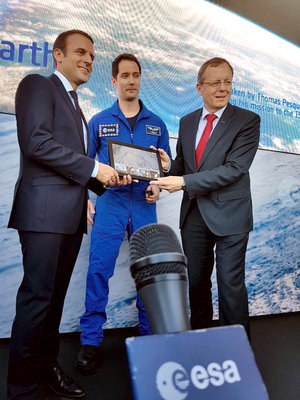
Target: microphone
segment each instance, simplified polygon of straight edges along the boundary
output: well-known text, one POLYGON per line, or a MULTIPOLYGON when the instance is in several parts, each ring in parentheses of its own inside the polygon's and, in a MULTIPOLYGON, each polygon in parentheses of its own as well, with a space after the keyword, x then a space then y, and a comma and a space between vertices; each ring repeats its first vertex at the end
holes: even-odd
POLYGON ((152 333, 157 334, 182 332, 191 329, 188 316, 187 308, 187 274, 186 272, 187 260, 181 249, 181 246, 175 233, 169 226, 161 224, 150 224, 144 226, 136 231, 131 237, 129 246, 130 254, 131 274, 135 281, 137 291, 144 305, 149 321, 152 333))

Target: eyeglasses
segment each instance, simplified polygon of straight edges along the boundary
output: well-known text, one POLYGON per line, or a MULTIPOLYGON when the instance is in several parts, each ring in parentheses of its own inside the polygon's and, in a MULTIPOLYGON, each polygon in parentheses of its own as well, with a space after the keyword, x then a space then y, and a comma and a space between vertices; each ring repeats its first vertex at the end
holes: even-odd
POLYGON ((222 80, 224 81, 218 80, 220 81, 210 82, 199 82, 199 84, 205 84, 209 86, 210 87, 215 87, 213 88, 221 86, 223 83, 225 87, 231 87, 233 83, 232 81, 228 80, 222 80))

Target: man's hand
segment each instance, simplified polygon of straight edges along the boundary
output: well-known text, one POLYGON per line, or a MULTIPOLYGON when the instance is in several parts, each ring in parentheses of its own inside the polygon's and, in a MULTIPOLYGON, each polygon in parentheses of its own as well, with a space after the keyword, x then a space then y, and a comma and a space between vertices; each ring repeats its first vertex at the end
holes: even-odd
POLYGON ((98 180, 104 185, 109 188, 112 187, 120 186, 124 186, 132 183, 132 179, 130 175, 124 175, 121 179, 119 176, 116 170, 111 167, 111 166, 101 163, 99 163, 98 173, 96 177, 97 181, 98 180))
POLYGON ((162 165, 163 170, 168 171, 170 167, 171 162, 170 158, 166 152, 162 149, 159 148, 157 149, 153 146, 151 144, 150 148, 154 150, 157 150, 159 153, 162 165))
POLYGON ((184 184, 184 178, 181 176, 169 176, 167 177, 163 177, 151 182, 150 183, 151 186, 154 185, 158 186, 160 189, 164 189, 171 193, 181 190, 184 184))
POLYGON ((140 181, 136 180, 133 180, 131 176, 129 175, 125 175, 121 177, 119 177, 119 184, 114 186, 124 186, 128 184, 132 184, 130 183, 134 182, 138 183, 140 181))
POLYGON ((153 204, 159 199, 160 191, 159 187, 156 185, 149 185, 146 190, 145 193, 145 199, 147 203, 152 204, 153 204))
POLYGON ((108 187, 111 187, 114 182, 116 186, 119 182, 119 177, 117 171, 110 166, 102 163, 98 163, 98 172, 96 178, 98 180, 104 185, 108 187))
POLYGON ((87 223, 92 226, 94 222, 93 219, 94 213, 95 215, 95 210, 92 202, 88 198, 87 203, 87 223))

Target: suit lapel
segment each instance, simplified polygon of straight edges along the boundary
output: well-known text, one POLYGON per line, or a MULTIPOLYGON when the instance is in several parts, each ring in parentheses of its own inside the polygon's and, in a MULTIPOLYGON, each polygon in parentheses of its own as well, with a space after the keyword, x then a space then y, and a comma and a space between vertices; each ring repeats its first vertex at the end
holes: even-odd
POLYGON ((195 111, 193 117, 189 123, 188 128, 185 133, 189 136, 184 139, 186 150, 185 154, 189 156, 186 159, 187 162, 191 170, 196 171, 195 150, 195 145, 196 137, 198 129, 199 121, 202 114, 202 109, 198 109, 200 110, 195 111))
MULTIPOLYGON (((68 94, 59 78, 54 74, 52 74, 49 78, 51 79, 54 84, 55 84, 63 98, 67 104, 75 120, 77 126, 84 152, 85 154, 85 149, 83 133, 82 122, 78 115, 70 98, 69 94, 68 94)), ((85 123, 86 125, 86 122, 84 118, 85 123)), ((83 116, 82 111, 81 114, 83 116)))
POLYGON ((222 136, 225 131, 228 127, 231 121, 234 114, 234 109, 232 105, 228 104, 221 117, 211 135, 209 139, 205 148, 198 167, 198 171, 200 169, 204 161, 214 147, 217 142, 222 136))

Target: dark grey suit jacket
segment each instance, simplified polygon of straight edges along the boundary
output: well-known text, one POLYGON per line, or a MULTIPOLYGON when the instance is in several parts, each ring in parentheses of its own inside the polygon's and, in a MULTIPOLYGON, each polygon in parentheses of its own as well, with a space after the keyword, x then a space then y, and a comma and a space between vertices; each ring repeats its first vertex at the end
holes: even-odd
POLYGON ((191 200, 196 197, 198 206, 204 220, 211 231, 217 235, 222 236, 248 232, 253 229, 252 204, 250 186, 249 169, 258 147, 259 137, 260 117, 255 113, 228 104, 210 137, 197 169, 195 159, 195 140, 202 109, 197 110, 183 117, 180 122, 179 136, 177 144, 177 154, 176 159, 172 161, 168 175, 183 175, 186 186, 181 206, 180 229, 183 226, 191 200))
MULTIPOLYGON (((16 93, 16 111, 18 138, 20 149, 20 167, 19 176, 16 184, 13 205, 8 226, 20 230, 70 234, 76 232, 81 222, 86 221, 86 186, 96 163, 85 155, 84 142, 81 123, 76 116, 75 110, 70 98, 59 78, 53 74, 49 78, 34 74, 26 76, 21 82, 16 93)), ((86 222, 82 224, 82 229, 86 232, 86 222)))

